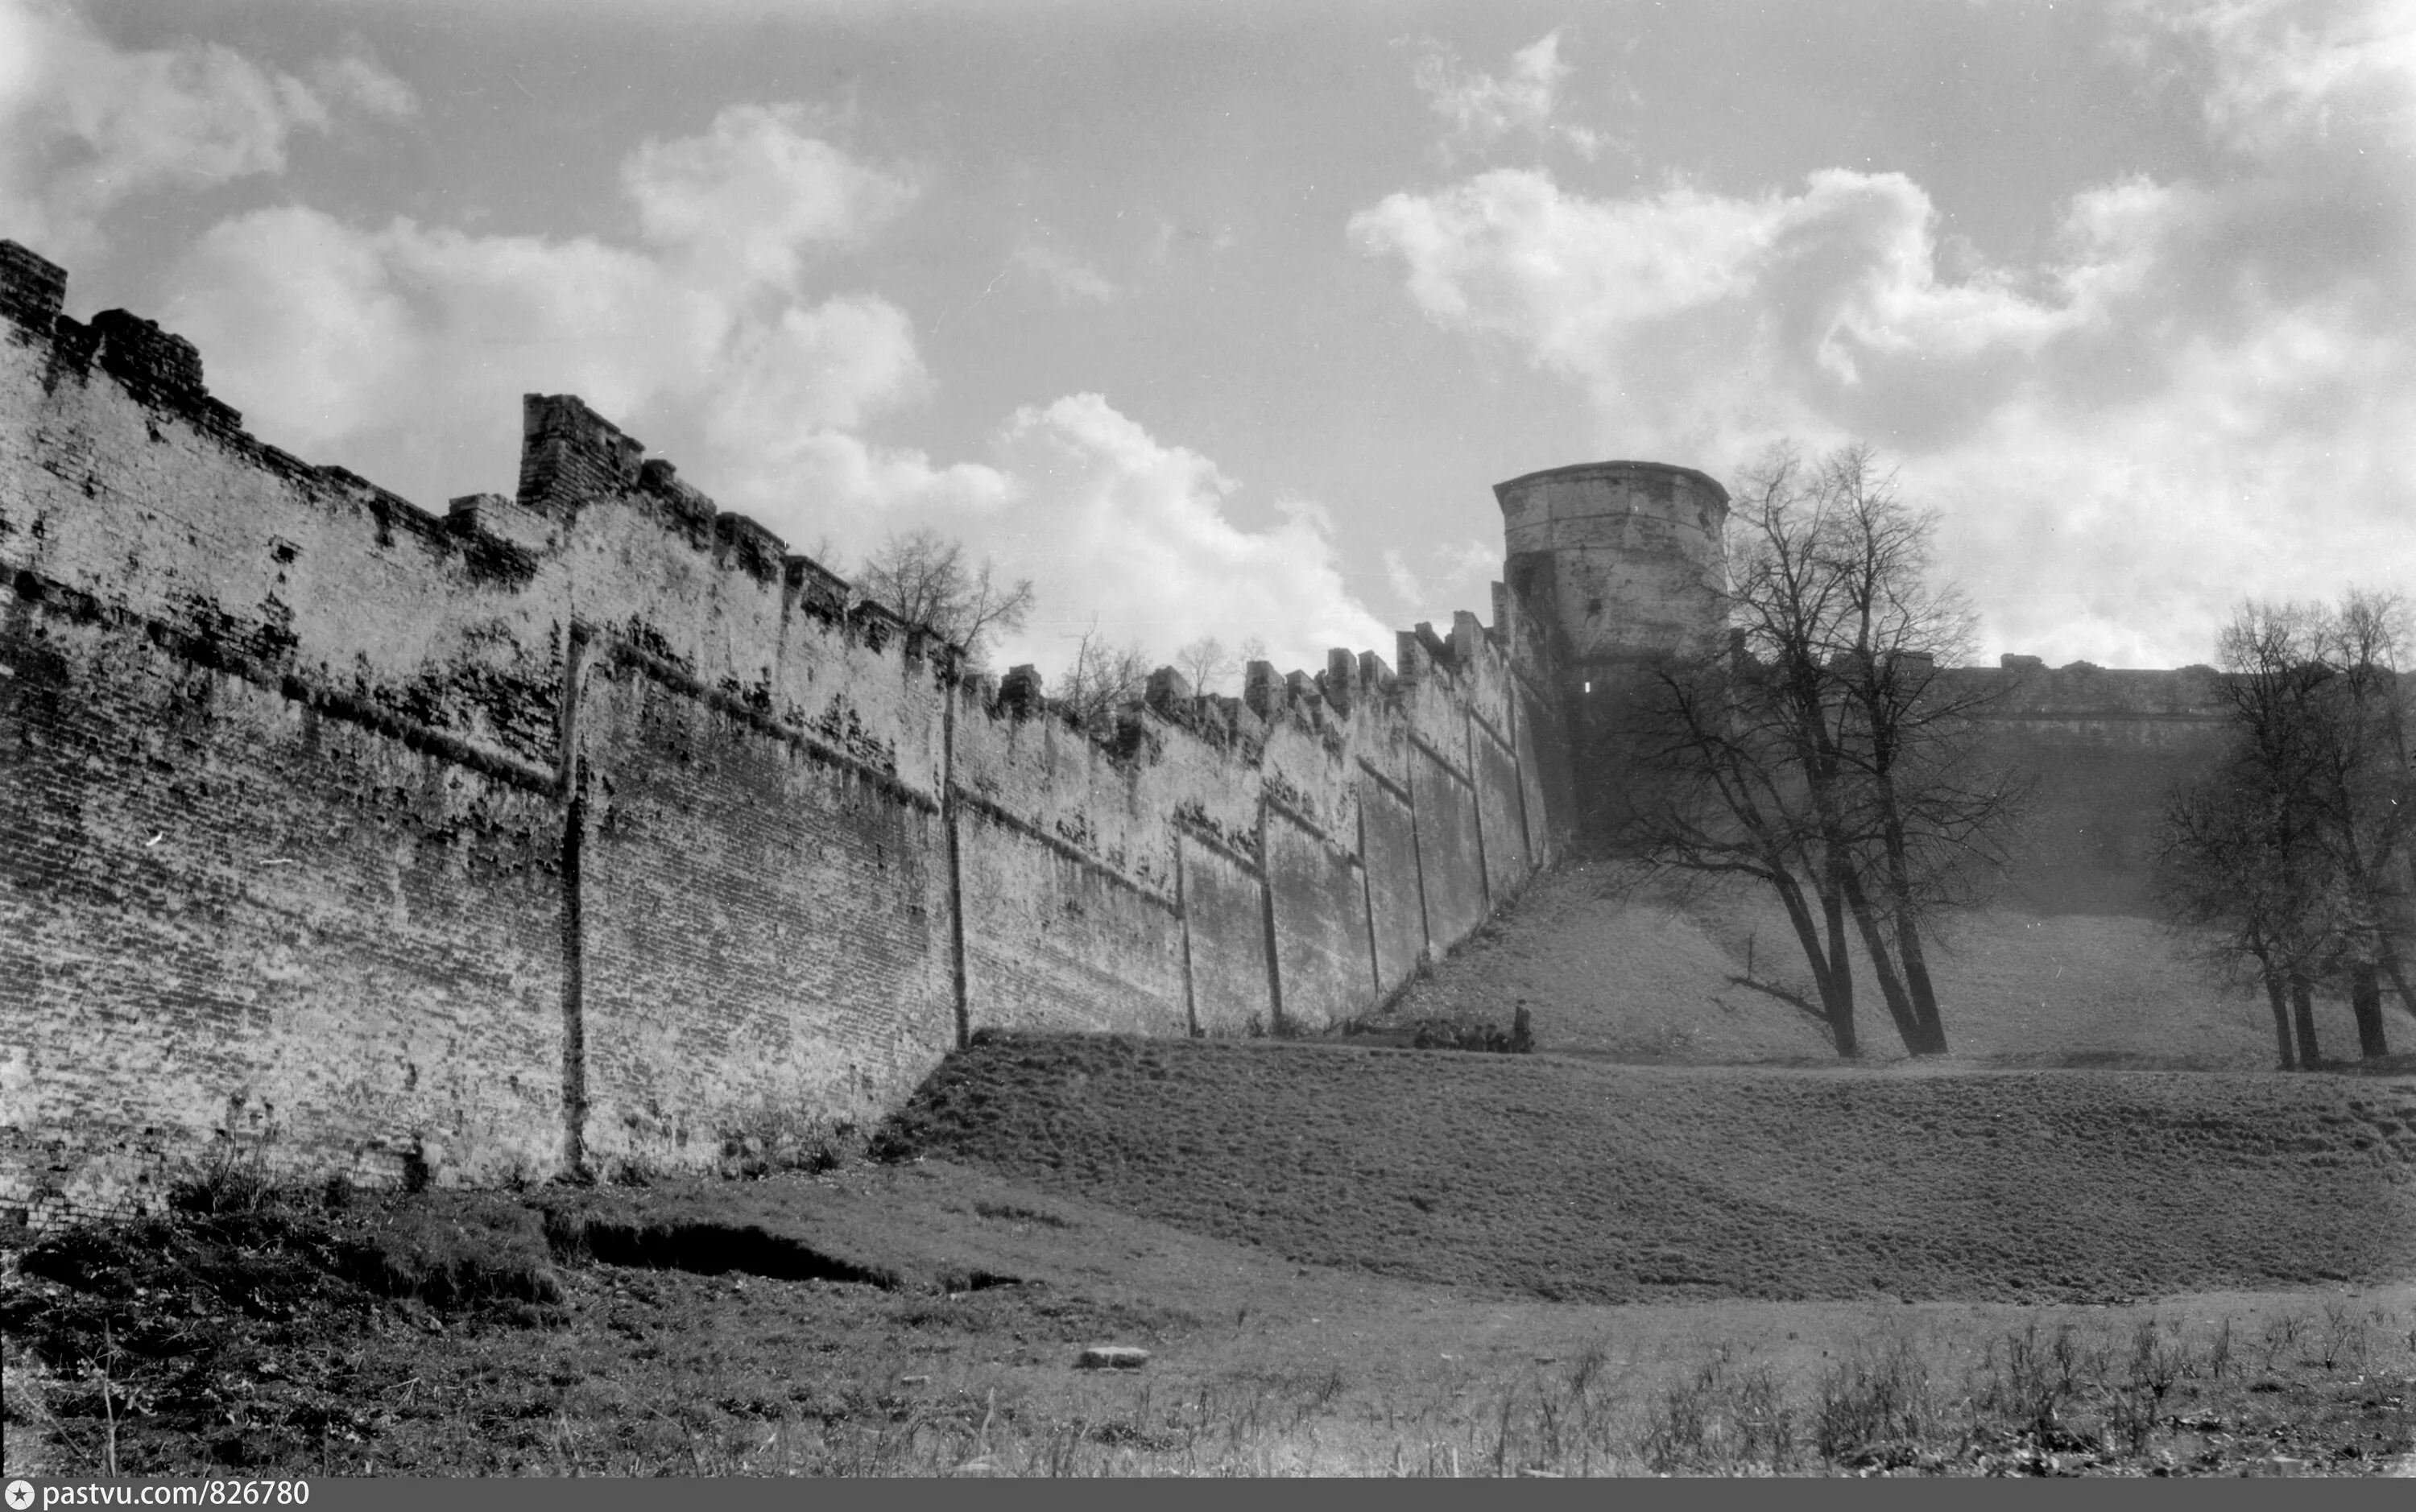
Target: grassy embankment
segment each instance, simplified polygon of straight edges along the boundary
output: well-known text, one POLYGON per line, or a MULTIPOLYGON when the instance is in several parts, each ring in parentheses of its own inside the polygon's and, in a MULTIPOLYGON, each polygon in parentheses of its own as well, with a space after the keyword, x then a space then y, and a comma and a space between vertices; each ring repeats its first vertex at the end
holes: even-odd
POLYGON ((1925 1074, 1612 1067, 1554 1057, 1033 1038, 993 1040, 953 1060, 898 1125, 911 1159, 755 1180, 344 1201, 273 1190, 226 1170, 184 1190, 184 1214, 45 1239, 7 1281, 10 1469, 352 1473, 1416 1473, 1759 1471, 2378 1472, 2416 1449, 2416 1272, 2408 1180, 2416 1088, 2396 1080, 2082 1073, 1925 1074), (1112 1340, 1155 1351, 1136 1375, 1075 1370, 1080 1346, 1112 1340))
MULTIPOLYGON (((1812 996, 1809 976, 1784 916, 1759 889, 1740 886, 1683 897, 1645 885, 1613 863, 1575 863, 1545 875, 1428 979, 1416 982, 1388 1018, 1508 1022, 1517 1002, 1528 1003, 1542 1048, 1643 1064, 1832 1063, 1826 1032, 1777 995, 1812 996)), ((2264 1000, 2213 986, 2164 927, 2141 915, 2048 913, 2004 906, 1941 918, 1930 956, 1956 1066, 2008 1068, 2115 1068, 2268 1071, 2275 1062, 2273 1031, 2264 1000)), ((1905 1058, 1865 960, 1853 951, 1864 1057, 1880 1066, 1905 1058)), ((2346 1005, 2319 998, 2318 1029, 2328 1055, 2354 1056, 2357 1038, 2346 1005)), ((2396 1046, 2416 1047, 2416 1020, 2393 1010, 2388 1025, 2396 1046)), ((2395 1070, 2416 1071, 2416 1056, 2400 1056, 2395 1070)))
POLYGON ((2416 1090, 2394 1080, 2210 1073, 1955 1071, 1873 1074, 1857 1070, 1623 1067, 1590 1061, 1307 1045, 1002 1037, 950 1059, 899 1120, 919 1146, 1206 1234, 1265 1247, 1303 1263, 1363 1267, 1409 1280, 1608 1303, 1676 1295, 2094 1301, 2181 1291, 2416 1275, 2416 1090))

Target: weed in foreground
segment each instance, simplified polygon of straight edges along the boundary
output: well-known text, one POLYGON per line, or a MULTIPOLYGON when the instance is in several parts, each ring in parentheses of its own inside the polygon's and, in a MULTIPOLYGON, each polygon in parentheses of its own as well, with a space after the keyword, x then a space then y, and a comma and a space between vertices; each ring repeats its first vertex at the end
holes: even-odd
MULTIPOLYGON (((1801 1467, 1796 1414, 1767 1366, 1735 1370, 1730 1353, 1724 1348, 1702 1365, 1690 1379, 1664 1388, 1651 1411, 1638 1450, 1645 1465, 1657 1474, 1783 1473, 1801 1467)), ((1823 1435, 1830 1433, 1831 1406, 1824 1396, 1820 1423, 1823 1435)))
POLYGON ((167 1205, 175 1212, 199 1216, 254 1214, 284 1205, 288 1192, 268 1172, 264 1146, 258 1143, 241 1143, 222 1138, 188 1174, 169 1184, 167 1205))
POLYGON ((6 1410, 12 1466, 36 1445, 53 1473, 191 1474, 224 1468, 322 1474, 776 1475, 1333 1475, 2212 1474, 2279 1466, 2368 1474, 2416 1447, 2416 1340, 2403 1319, 2347 1298, 2252 1329, 2228 1319, 2034 1324, 1985 1337, 1892 1337, 1819 1369, 1794 1371, 1735 1346, 1704 1343, 1651 1365, 1598 1338, 1505 1378, 1457 1360, 1382 1382, 1326 1361, 1204 1374, 1078 1379, 1063 1366, 1067 1341, 1145 1321, 1073 1294, 1004 1286, 946 1300, 825 1279, 647 1269, 553 1252, 530 1205, 430 1193, 403 1204, 279 1193, 261 1200, 228 1190, 197 1213, 47 1239, 0 1301, 12 1362, 6 1410))
POLYGON ((2146 1456, 2157 1426, 2162 1421, 2167 1400, 2191 1358, 2185 1347, 2153 1317, 2141 1320, 2134 1325, 2127 1373, 2114 1387, 2109 1414, 2109 1429, 2121 1437, 2130 1455, 2146 1456))
POLYGON ((1814 1447, 1824 1461, 1853 1468, 1895 1468, 1921 1463, 1923 1446, 1935 1437, 1939 1421, 1926 1363, 1910 1342, 1900 1340, 1879 1351, 1860 1352, 1822 1372, 1813 1423, 1814 1447))
POLYGON ((864 1156, 869 1138, 854 1122, 768 1105, 733 1115, 722 1130, 718 1173, 727 1177, 756 1177, 790 1170, 817 1174, 831 1171, 864 1156))
POLYGON ((2345 1298, 2334 1298, 2325 1304, 2316 1340, 2318 1361, 2326 1371, 2340 1369, 2353 1362, 2363 1362, 2366 1355, 2366 1325, 2345 1298))

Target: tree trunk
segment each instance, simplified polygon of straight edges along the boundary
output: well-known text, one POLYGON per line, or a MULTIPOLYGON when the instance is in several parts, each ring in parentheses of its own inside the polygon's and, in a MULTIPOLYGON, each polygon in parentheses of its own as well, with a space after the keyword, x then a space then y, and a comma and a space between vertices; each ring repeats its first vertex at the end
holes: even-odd
POLYGON ((1782 873, 1775 885, 1812 972, 1826 1023, 1840 1058, 1856 1058, 1857 1051, 1850 978, 1841 981, 1840 961, 1832 962, 1822 949, 1817 926, 1801 889, 1792 876, 1782 873))
POLYGON ((1850 1040, 1853 1037, 1856 998, 1845 929, 1842 903, 1835 890, 1822 890, 1821 895, 1831 972, 1838 994, 1837 1022, 1846 1025, 1850 1040))
POLYGON ((2396 950, 2387 938, 2382 942, 2380 952, 2381 965, 2392 983, 2401 1007, 2412 1016, 2416 1016, 2416 991, 2412 991, 2396 950))
POLYGON ((2351 966, 2351 1007, 2359 1037, 2361 1056, 2368 1058, 2383 1056, 2389 1054, 2382 1014, 2380 986, 2376 967, 2372 963, 2359 962, 2351 966))
POLYGON ((1909 1054, 1916 1056, 1934 1053, 1895 969, 1894 960, 1865 890, 1850 871, 1841 869, 1842 890, 1885 1000, 1909 1054))
POLYGON ((2293 974, 2289 981, 2293 1016, 2299 1046, 2300 1069, 2311 1070, 2320 1068, 2321 1060, 2312 1011, 2312 987, 2305 977, 2293 974))
POLYGON ((1899 910, 1896 921, 1896 941, 1917 1024, 1921 1026, 1929 1054, 1944 1055, 1948 1050, 1948 1041, 1926 966, 1925 952, 1919 939, 1917 925, 1908 910, 1899 910))
POLYGON ((1885 837, 1896 942, 1914 1019, 1924 1036, 1926 1054, 1945 1054, 1949 1046, 1920 939, 1914 908, 1903 823, 1895 816, 1893 787, 1882 779, 1882 798, 1888 811, 1885 837))
POLYGON ((2294 1050, 2291 1021, 2283 982, 2279 975, 2269 968, 2263 972, 2263 981, 2268 996, 2276 1032, 2279 1069, 2286 1071, 2297 1069, 2297 1059, 2294 1050))

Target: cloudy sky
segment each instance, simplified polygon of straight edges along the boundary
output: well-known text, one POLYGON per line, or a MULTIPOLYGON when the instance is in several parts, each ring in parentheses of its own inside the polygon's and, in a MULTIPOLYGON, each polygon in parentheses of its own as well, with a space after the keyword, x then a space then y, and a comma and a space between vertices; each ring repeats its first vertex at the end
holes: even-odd
POLYGON ((425 504, 512 485, 522 392, 578 392, 716 497, 846 570, 891 530, 932 525, 1037 580, 1042 610, 1003 657, 1061 666, 1085 628, 1163 655, 1195 636, 1263 636, 1285 667, 1486 601, 1501 551, 1491 483, 1564 462, 1640 457, 1730 476, 1771 441, 1873 442, 1940 519, 1941 563, 1983 610, 1980 651, 2152 666, 2210 659, 2213 626, 2237 599, 2416 588, 2416 2, 1669 4, 672 3, 0 3, 0 232, 69 266, 71 313, 127 306, 198 341, 215 390, 265 440, 366 474, 425 504))

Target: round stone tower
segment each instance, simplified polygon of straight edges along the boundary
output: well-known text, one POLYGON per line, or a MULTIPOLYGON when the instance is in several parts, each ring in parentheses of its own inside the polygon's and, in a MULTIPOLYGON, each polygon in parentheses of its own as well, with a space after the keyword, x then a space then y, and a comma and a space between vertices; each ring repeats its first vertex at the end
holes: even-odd
POLYGON ((1692 469, 1638 460, 1572 465, 1532 473, 1495 486, 1506 536, 1505 582, 1530 623, 1542 632, 1558 674, 1565 716, 1576 823, 1581 839, 1609 844, 1635 808, 1653 801, 1652 786, 1637 770, 1633 742, 1638 726, 1637 704, 1653 664, 1671 655, 1714 649, 1725 636, 1727 491, 1714 480, 1692 469))
POLYGON ((1658 463, 1617 460, 1550 469, 1496 485, 1506 537, 1507 585, 1555 631, 1565 674, 1581 677, 1580 667, 1629 663, 1702 647, 1721 633, 1726 576, 1724 528, 1729 503, 1724 487, 1699 471, 1658 463))

